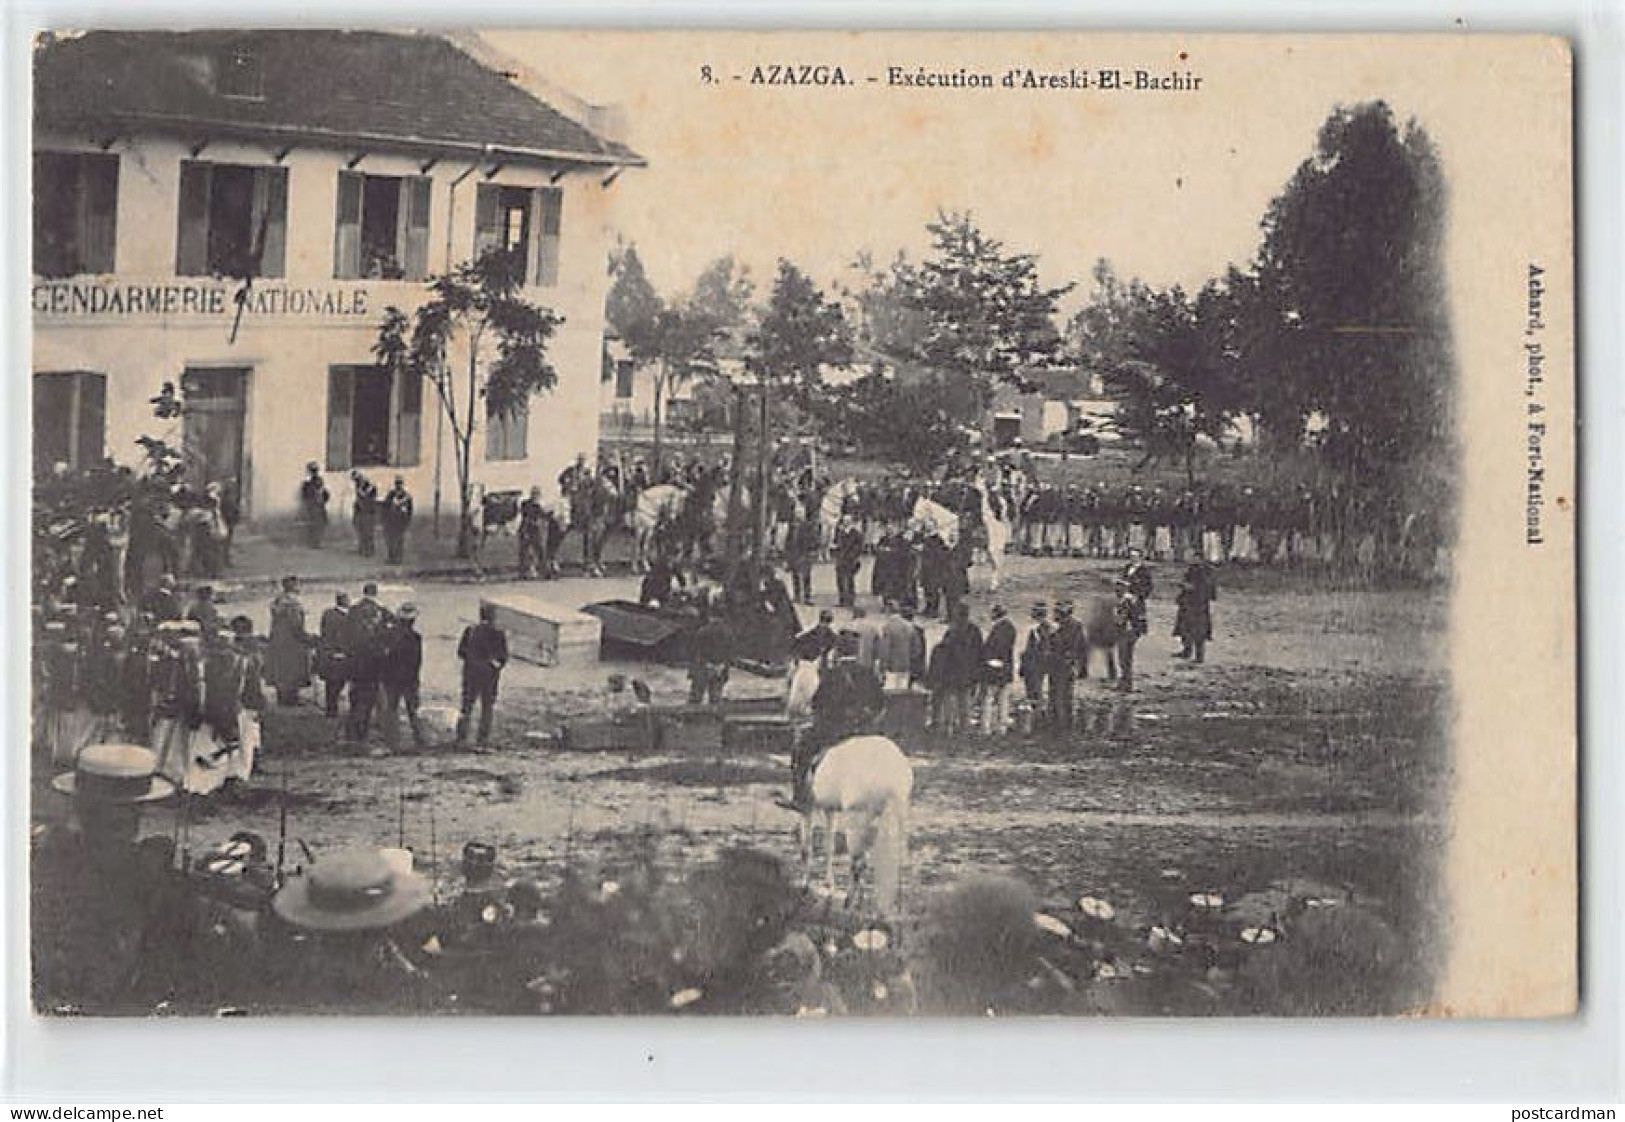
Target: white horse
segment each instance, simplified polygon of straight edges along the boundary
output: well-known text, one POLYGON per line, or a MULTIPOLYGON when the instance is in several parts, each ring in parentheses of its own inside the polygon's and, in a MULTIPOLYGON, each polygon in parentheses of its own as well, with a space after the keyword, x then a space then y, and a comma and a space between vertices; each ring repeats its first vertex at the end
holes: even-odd
POLYGON ((851 860, 852 887, 846 902, 855 907, 871 853, 875 858, 874 904, 883 915, 895 913, 900 895, 902 869, 906 854, 907 819, 913 784, 912 766, 896 744, 884 736, 866 735, 846 739, 827 750, 814 766, 809 780, 810 804, 801 821, 801 847, 804 870, 811 880, 817 823, 822 819, 826 844, 826 889, 832 897, 835 891, 834 855, 836 831, 843 833, 851 860))
POLYGON ((689 495, 688 489, 676 484, 663 483, 645 487, 638 495, 635 505, 627 513, 628 528, 632 534, 634 547, 633 572, 648 571, 654 533, 662 521, 675 522, 681 515, 689 495))

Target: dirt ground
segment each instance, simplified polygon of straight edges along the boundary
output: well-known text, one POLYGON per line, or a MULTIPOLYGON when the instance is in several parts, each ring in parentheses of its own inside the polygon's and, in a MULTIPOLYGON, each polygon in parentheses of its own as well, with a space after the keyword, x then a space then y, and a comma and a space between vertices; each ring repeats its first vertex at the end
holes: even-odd
MULTIPOLYGON (((1163 565, 1149 607, 1151 634, 1140 644, 1136 692, 1123 696, 1096 678, 1078 686, 1085 727, 1070 739, 909 736, 901 741, 916 769, 902 910, 905 920, 973 871, 1005 874, 1029 885, 1046 910, 1075 914, 1081 896, 1110 901, 1119 929, 1139 933, 1185 921, 1193 893, 1217 893, 1229 902, 1260 893, 1359 908, 1382 928, 1385 951, 1360 984, 1364 1009, 1398 1011, 1423 1001, 1442 922, 1434 874, 1447 829, 1448 697, 1442 652, 1448 600, 1441 589, 1338 590, 1297 574, 1235 570, 1222 574, 1209 662, 1199 667, 1171 657, 1174 566, 1163 565)), ((503 679, 494 749, 481 755, 440 746, 381 759, 341 744, 308 691, 304 705, 268 713, 259 777, 239 796, 193 810, 183 827, 193 850, 247 829, 275 838, 285 783, 290 835, 318 854, 348 843, 410 846, 448 898, 460 888, 457 855, 471 839, 496 845, 504 874, 534 877, 550 890, 581 869, 605 876, 652 845, 677 870, 700 867, 731 846, 750 845, 795 862, 795 820, 772 801, 786 789, 787 757, 702 751, 678 756, 626 751, 568 752, 542 738, 567 717, 604 711, 606 674, 617 669, 647 681, 658 704, 681 701, 686 682, 677 668, 596 663, 549 668, 514 662, 503 679)), ((631 581, 613 579, 516 585, 439 582, 384 589, 384 597, 419 603, 426 642, 425 706, 453 705, 455 638, 483 592, 517 589, 571 606, 628 593, 631 581)), ((1011 558, 1000 595, 987 594, 980 570, 971 603, 979 620, 996 600, 1022 621, 1032 600, 1099 595, 1110 571, 1105 562, 1011 558)), ((1209 1006, 1148 992, 1129 1012, 1238 1011, 1221 993, 1209 1006)), ((773 696, 784 683, 735 672, 731 696, 773 696)), ((307 589, 312 615, 331 598, 331 586, 307 589)), ((62 812, 48 795, 36 794, 42 817, 62 812)), ((179 831, 182 823, 156 819, 148 829, 179 831)), ((1286 1000, 1277 1011, 1314 1010, 1286 1000)))

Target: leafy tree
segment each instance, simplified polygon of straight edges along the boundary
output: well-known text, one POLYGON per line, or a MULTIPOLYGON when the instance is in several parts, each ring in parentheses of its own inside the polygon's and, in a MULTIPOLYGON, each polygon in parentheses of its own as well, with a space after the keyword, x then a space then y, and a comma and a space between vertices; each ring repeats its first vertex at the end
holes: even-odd
POLYGON ((890 376, 879 366, 848 384, 828 388, 809 405, 814 421, 831 442, 851 442, 862 455, 900 465, 912 473, 929 473, 966 445, 966 430, 942 409, 935 388, 927 382, 907 382, 890 376))
POLYGON ((1257 272, 1275 287, 1279 317, 1294 326, 1285 336, 1301 397, 1296 407, 1319 414, 1326 422, 1320 445, 1330 464, 1350 478, 1374 486, 1389 487, 1396 471, 1449 448, 1454 365, 1440 254, 1446 193, 1436 151, 1424 131, 1413 122, 1401 130, 1387 105, 1379 101, 1336 110, 1321 127, 1314 152, 1301 165, 1265 215, 1257 272))
POLYGON ((980 423, 998 383, 1020 384, 1023 369, 1052 364, 1061 354, 1061 340, 1054 323, 1058 302, 1073 286, 1047 288, 1039 283, 1035 255, 1005 252, 1003 244, 979 231, 969 214, 942 214, 927 226, 933 241, 932 254, 917 266, 901 260, 892 269, 905 306, 919 318, 920 335, 908 355, 933 373, 942 406, 960 422, 980 423))
POLYGON ((715 369, 715 345, 721 330, 712 316, 689 305, 660 307, 649 316, 628 326, 625 337, 634 363, 640 367, 654 367, 652 467, 658 473, 662 462, 665 403, 670 392, 700 372, 715 369))
POLYGON ((788 261, 780 258, 770 300, 746 341, 746 370, 756 378, 759 388, 757 500, 758 556, 768 515, 767 484, 772 445, 772 396, 781 390, 789 402, 803 404, 819 393, 823 368, 849 364, 853 353, 851 332, 840 304, 828 298, 808 276, 788 261))
POLYGON ((523 299, 518 262, 508 251, 493 249, 425 282, 431 296, 409 316, 396 307, 387 307, 373 351, 379 365, 396 376, 424 378, 434 389, 453 438, 460 500, 458 556, 467 556, 470 550, 471 454, 483 403, 490 416, 511 416, 526 411, 530 397, 554 387, 558 376, 547 358, 547 345, 563 320, 557 313, 523 299), (466 367, 455 369, 449 351, 459 337, 466 347, 466 367))
POLYGON ((756 288, 747 268, 737 262, 731 254, 711 262, 697 277, 687 301, 689 311, 709 318, 719 332, 719 344, 729 354, 738 352, 750 327, 756 288))
POLYGON ((621 243, 610 255, 609 269, 611 284, 606 296, 605 313, 607 324, 621 339, 626 339, 636 326, 652 318, 661 308, 661 302, 647 275, 634 243, 621 243))

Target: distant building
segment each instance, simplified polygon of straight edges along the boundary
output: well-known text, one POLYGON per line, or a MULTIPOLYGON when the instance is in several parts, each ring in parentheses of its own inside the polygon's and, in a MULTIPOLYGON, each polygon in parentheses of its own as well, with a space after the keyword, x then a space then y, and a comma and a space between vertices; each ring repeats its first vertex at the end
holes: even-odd
POLYGON ((441 36, 293 30, 289 31, 101 32, 43 40, 35 55, 33 278, 35 460, 38 465, 138 460, 135 438, 157 428, 148 403, 166 380, 181 384, 187 404, 179 435, 195 480, 238 479, 250 520, 290 515, 306 462, 321 464, 336 499, 348 499, 348 468, 403 475, 422 503, 438 486, 455 495, 452 441, 436 439, 440 410, 423 384, 395 383, 371 351, 386 305, 410 311, 425 298, 424 278, 496 245, 521 255, 528 298, 565 318, 548 351, 559 383, 525 415, 485 418, 474 446, 475 478, 501 488, 546 481, 597 443, 610 184, 642 158, 563 113, 441 36))
POLYGON ((993 439, 995 447, 1009 447, 1019 441, 1024 447, 1037 449, 1087 435, 1107 444, 1120 438, 1111 423, 1116 413, 1116 402, 1107 394, 1101 375, 1071 367, 1023 370, 1020 377, 1031 389, 1025 391, 1007 383, 996 388, 992 409, 993 439))

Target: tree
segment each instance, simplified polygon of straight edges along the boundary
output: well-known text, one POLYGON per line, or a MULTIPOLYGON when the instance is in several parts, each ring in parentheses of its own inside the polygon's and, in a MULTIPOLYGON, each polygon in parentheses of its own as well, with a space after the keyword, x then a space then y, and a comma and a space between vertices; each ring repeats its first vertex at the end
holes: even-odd
POLYGON ((623 340, 639 325, 651 319, 661 308, 661 301, 649 279, 634 243, 622 243, 611 252, 609 264, 611 283, 606 295, 605 318, 611 330, 623 340))
POLYGON ((716 322, 709 314, 685 305, 676 307, 660 307, 653 314, 630 325, 625 336, 633 361, 638 367, 654 367, 652 469, 658 473, 661 467, 664 413, 668 393, 701 371, 715 368, 715 344, 720 332, 716 322))
POLYGON ((1332 466, 1364 486, 1390 488, 1397 473, 1413 470, 1417 457, 1431 457, 1451 447, 1451 396, 1455 375, 1441 254, 1445 200, 1444 183, 1436 152, 1425 132, 1413 121, 1401 132, 1388 106, 1380 101, 1334 111, 1321 128, 1314 149, 1266 212, 1257 272, 1274 286, 1278 307, 1266 311, 1294 325, 1285 335, 1301 398, 1297 407, 1325 419, 1320 448, 1332 466))
POLYGON ((1002 243, 980 232, 968 214, 943 214, 927 226, 933 240, 932 254, 918 266, 899 260, 893 270, 905 304, 919 317, 920 337, 908 355, 934 374, 943 408, 962 423, 981 423, 998 383, 1021 384, 1023 369, 1052 364, 1061 353, 1061 340, 1054 323, 1058 302, 1073 286, 1047 288, 1039 284, 1035 254, 1006 254, 1002 243))
POLYGON ((386 309, 373 352, 380 366, 398 377, 423 378, 433 386, 453 439, 459 492, 458 557, 467 557, 471 546, 471 456, 482 400, 490 417, 511 417, 527 410, 530 397, 554 387, 558 376, 547 360, 547 345, 563 320, 557 313, 524 300, 518 259, 509 251, 494 248, 427 281, 430 298, 409 316, 393 305, 386 309), (449 351, 459 337, 466 347, 466 364, 460 379, 449 351))
POLYGON ((759 388, 759 450, 756 493, 757 511, 757 554, 761 556, 768 514, 768 476, 773 444, 771 400, 775 387, 782 387, 791 401, 803 402, 816 393, 824 367, 846 365, 852 359, 852 341, 850 329, 840 305, 826 297, 808 276, 787 260, 780 259, 769 302, 746 342, 746 370, 756 378, 759 388))
POLYGON ((756 289, 747 268, 737 263, 732 255, 726 255, 710 263, 697 277, 687 301, 690 311, 709 317, 719 333, 719 340, 724 349, 731 353, 738 350, 750 326, 756 289))

